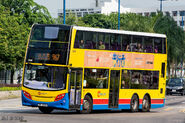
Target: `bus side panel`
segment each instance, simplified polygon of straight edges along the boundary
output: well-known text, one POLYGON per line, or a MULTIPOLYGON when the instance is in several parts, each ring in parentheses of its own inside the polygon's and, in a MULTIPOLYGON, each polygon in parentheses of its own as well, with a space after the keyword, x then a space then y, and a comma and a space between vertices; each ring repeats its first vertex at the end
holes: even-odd
POLYGON ((154 69, 159 71, 159 97, 157 98, 163 98, 164 100, 165 96, 166 84, 166 77, 167 63, 167 55, 165 54, 157 54, 155 55, 154 64, 154 69), (162 63, 165 63, 165 75, 163 78, 162 73, 162 63))
POLYGON ((100 110, 105 109, 105 110, 110 108, 108 108, 109 100, 109 90, 107 89, 83 89, 83 94, 81 104, 81 109, 82 111, 83 100, 86 95, 89 94, 92 96, 93 102, 93 110, 100 110))
POLYGON ((71 44, 71 48, 69 60, 69 65, 70 63, 71 67, 78 67, 76 68, 81 67, 85 66, 84 65, 84 59, 85 51, 84 53, 85 49, 77 49, 73 48, 74 46, 75 39, 76 33, 77 30, 73 28, 72 33, 71 44))
POLYGON ((139 109, 142 109, 142 103, 144 95, 148 93, 150 95, 151 101, 151 108, 159 108, 164 106, 164 98, 159 98, 159 90, 155 89, 157 90, 150 90, 142 89, 144 90, 130 89, 120 89, 119 102, 119 109, 130 109, 130 105, 131 99, 133 95, 133 94, 137 94, 139 98, 139 109))
MULTIPOLYGON (((150 95, 151 99, 151 108, 159 108, 164 107, 164 98, 159 98, 159 90, 145 90, 127 89, 120 89, 119 100, 119 104, 117 109, 130 109, 130 102, 133 95, 133 94, 137 94, 139 97, 139 109, 142 109, 142 101, 145 94, 148 93, 150 95)), ((93 110, 106 110, 111 109, 113 108, 109 108, 109 98, 108 93, 109 95, 109 90, 107 89, 84 89, 83 94, 83 98, 81 100, 81 109, 82 111, 83 100, 86 94, 91 94, 93 99, 93 110)))

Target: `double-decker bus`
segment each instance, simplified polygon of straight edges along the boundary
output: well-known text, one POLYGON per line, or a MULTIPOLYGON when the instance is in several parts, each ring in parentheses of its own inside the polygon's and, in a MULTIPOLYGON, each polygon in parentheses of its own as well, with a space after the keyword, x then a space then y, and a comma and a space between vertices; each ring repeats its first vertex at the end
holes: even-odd
POLYGON ((167 44, 165 35, 161 34, 117 30, 103 29, 84 27, 61 25, 45 25, 35 24, 32 27, 28 42, 24 65, 22 92, 22 105, 27 106, 38 107, 41 112, 45 113, 49 113, 53 111, 53 109, 72 110, 76 110, 82 113, 89 113, 93 110, 116 110, 129 109, 133 112, 136 112, 140 110, 144 112, 148 111, 152 108, 159 108, 164 106, 165 102, 165 94, 167 54, 166 48, 167 44))

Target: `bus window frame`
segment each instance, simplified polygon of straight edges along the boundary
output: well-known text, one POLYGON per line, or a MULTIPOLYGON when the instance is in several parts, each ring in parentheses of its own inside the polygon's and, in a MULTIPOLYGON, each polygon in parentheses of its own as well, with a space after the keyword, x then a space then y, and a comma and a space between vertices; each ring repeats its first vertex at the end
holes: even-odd
MULTIPOLYGON (((92 50, 100 50, 99 47, 99 35, 103 35, 103 37, 102 41, 105 46, 105 49, 103 50, 114 51, 121 51, 132 52, 137 52, 135 51, 133 50, 132 46, 131 46, 134 41, 134 36, 141 38, 141 42, 140 42, 142 46, 142 52, 138 52, 138 50, 137 53, 144 53, 161 54, 167 54, 167 49, 166 47, 166 52, 164 51, 165 49, 165 44, 167 48, 166 38, 160 37, 150 36, 136 35, 126 34, 112 33, 98 32, 94 31, 77 30, 77 34, 79 31, 81 31, 83 34, 84 46, 86 43, 86 38, 85 34, 86 32, 91 34, 92 36, 92 40, 93 48, 89 48, 92 50), (155 38, 159 38, 157 39, 161 40, 162 48, 162 52, 160 53, 155 53, 155 38), (130 43, 126 45, 129 45, 130 49, 131 50, 127 51, 126 50, 124 46, 123 36, 124 36, 128 37, 129 41, 126 42, 130 43), (112 48, 112 42, 113 42, 119 43, 116 45, 120 45, 120 48, 118 48, 114 50, 112 48), (148 46, 145 44, 151 44, 152 49, 150 50, 153 52, 147 52, 146 47, 148 46), (106 37, 108 40, 105 41, 106 37), (96 39, 93 38, 97 37, 96 38, 96 39), (114 39, 111 38, 114 37, 114 39), (149 42, 147 41, 148 39, 149 41, 149 42), (106 44, 109 43, 108 45, 106 44), (113 40, 115 41, 112 41, 113 40), (146 43, 147 42, 149 43, 146 43)), ((77 41, 75 38, 73 48, 82 49, 80 48, 74 47, 77 41)), ((82 48, 85 49, 90 49, 88 48, 82 48)), ((76 37, 77 35, 76 33, 76 37)))

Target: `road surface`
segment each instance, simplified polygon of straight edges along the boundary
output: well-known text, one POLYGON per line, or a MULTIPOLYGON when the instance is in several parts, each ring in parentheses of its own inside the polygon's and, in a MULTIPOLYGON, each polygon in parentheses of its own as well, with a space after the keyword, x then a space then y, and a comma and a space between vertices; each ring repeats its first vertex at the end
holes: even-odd
POLYGON ((152 108, 150 112, 142 113, 144 112, 131 113, 131 112, 127 110, 123 111, 98 111, 94 112, 91 114, 79 114, 73 111, 69 112, 60 110, 56 110, 51 114, 43 114, 37 109, 39 108, 25 107, 21 106, 21 98, 5 100, 0 100, 0 123, 21 123, 19 122, 25 123, 23 122, 30 123, 82 123, 136 123, 185 123, 185 96, 167 96, 166 99, 166 106, 163 108, 157 109, 153 109, 152 108))

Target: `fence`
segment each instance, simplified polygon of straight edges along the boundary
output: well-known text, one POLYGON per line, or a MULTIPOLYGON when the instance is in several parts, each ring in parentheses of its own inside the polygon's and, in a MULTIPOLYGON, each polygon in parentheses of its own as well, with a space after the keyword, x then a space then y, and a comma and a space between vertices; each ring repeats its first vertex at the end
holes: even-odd
MULTIPOLYGON (((11 70, 1 70, 0 73, 0 84, 11 84, 11 74, 11 70)), ((16 70, 13 77, 13 82, 12 83, 14 84, 18 84, 18 79, 20 79, 22 75, 22 69, 18 70, 16 70)))

